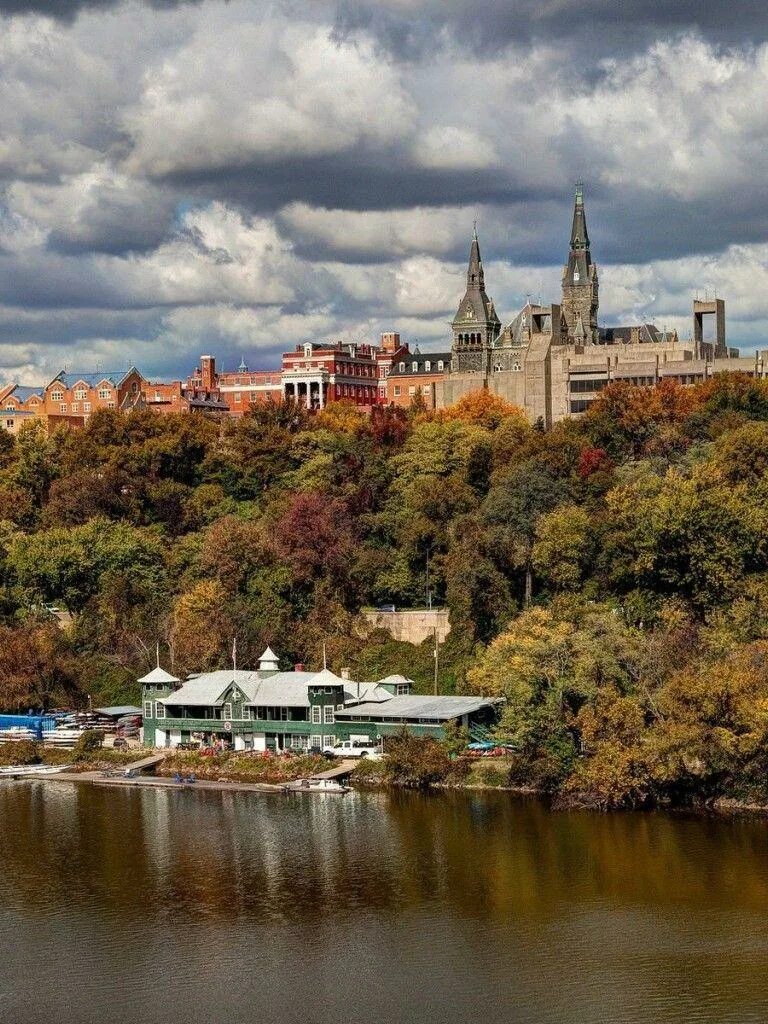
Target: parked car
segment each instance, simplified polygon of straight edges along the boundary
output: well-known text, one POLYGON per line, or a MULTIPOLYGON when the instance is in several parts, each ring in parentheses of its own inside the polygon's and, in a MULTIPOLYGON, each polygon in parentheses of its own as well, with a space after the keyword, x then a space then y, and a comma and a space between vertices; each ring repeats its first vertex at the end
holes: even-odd
POLYGON ((117 749, 126 748, 128 747, 128 742, 126 738, 120 737, 116 737, 113 742, 113 748, 117 749))
POLYGON ((361 743, 357 741, 347 740, 336 743, 333 747, 324 747, 324 753, 337 757, 349 758, 353 757, 377 759, 382 756, 381 749, 375 745, 361 743))

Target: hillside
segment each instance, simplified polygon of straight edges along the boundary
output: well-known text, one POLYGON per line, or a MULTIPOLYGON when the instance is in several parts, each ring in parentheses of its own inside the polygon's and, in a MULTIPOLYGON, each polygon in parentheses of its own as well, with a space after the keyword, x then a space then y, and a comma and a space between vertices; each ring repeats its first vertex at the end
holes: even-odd
POLYGON ((288 662, 319 666, 324 641, 333 668, 348 666, 360 677, 403 671, 427 689, 433 672, 430 644, 415 648, 366 631, 358 609, 371 603, 424 604, 427 558, 433 599, 450 607, 452 631, 441 652, 441 689, 507 695, 502 733, 518 747, 512 780, 606 807, 729 797, 766 802, 768 695, 768 383, 724 374, 698 387, 611 385, 583 418, 544 431, 530 426, 519 411, 481 392, 444 413, 382 409, 368 417, 340 403, 310 418, 294 406, 265 406, 220 428, 200 417, 100 411, 83 430, 47 434, 33 422, 14 439, 0 431, 0 704, 8 708, 137 700, 136 678, 154 663, 156 643, 176 674, 226 665, 236 635, 239 665, 248 665, 268 643, 288 662), (55 605, 73 613, 73 625, 62 631, 45 608, 55 605))

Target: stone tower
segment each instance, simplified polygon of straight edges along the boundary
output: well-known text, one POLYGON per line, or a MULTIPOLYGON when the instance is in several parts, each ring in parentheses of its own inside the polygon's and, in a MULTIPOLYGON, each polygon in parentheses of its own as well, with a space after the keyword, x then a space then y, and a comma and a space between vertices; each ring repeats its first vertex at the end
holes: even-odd
POLYGON ((476 228, 473 233, 468 266, 466 292, 460 303, 452 324, 452 371, 457 372, 487 372, 488 353, 500 333, 501 325, 492 301, 485 292, 484 275, 476 228))
POLYGON ((564 268, 562 282, 562 311, 566 326, 569 344, 598 343, 598 279, 597 266, 591 260, 589 236, 587 231, 582 184, 576 184, 569 258, 564 268))

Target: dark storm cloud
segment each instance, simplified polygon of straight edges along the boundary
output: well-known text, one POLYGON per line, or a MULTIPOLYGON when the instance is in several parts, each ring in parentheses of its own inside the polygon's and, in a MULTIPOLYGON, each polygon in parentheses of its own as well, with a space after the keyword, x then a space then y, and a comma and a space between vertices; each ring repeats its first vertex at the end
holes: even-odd
POLYGON ((693 31, 721 44, 768 39, 768 10, 764 4, 749 0, 624 0, 513 0, 504 3, 497 0, 414 0, 412 4, 391 0, 339 0, 335 20, 336 30, 341 36, 362 29, 373 33, 390 51, 410 59, 424 56, 439 46, 446 32, 467 49, 487 53, 512 43, 569 43, 564 57, 582 72, 589 72, 585 62, 606 53, 614 56, 638 51, 660 36, 693 31))
MULTIPOLYGON (((756 49, 768 36, 768 9, 753 2, 571 0, 351 0, 347 2, 146 0, 143 6, 110 0, 0 0, 0 16, 44 14, 59 21, 9 16, 0 27, 0 177, 0 364, 28 366, 35 343, 45 363, 100 359, 134 348, 149 373, 185 374, 201 349, 210 349, 225 363, 277 364, 279 352, 308 336, 326 337, 399 326, 437 344, 460 288, 472 220, 477 215, 491 291, 503 316, 544 281, 544 300, 555 298, 569 234, 573 179, 585 179, 593 254, 602 268, 632 265, 622 280, 602 287, 601 304, 643 309, 658 298, 664 310, 688 309, 690 291, 710 274, 736 292, 764 257, 748 253, 734 270, 722 255, 731 246, 763 246, 768 238, 767 63, 756 49), (667 288, 655 269, 661 261, 678 261, 677 277, 667 288)), ((768 325, 768 310, 753 302, 746 315, 768 325)))
MULTIPOLYGON (((61 20, 71 20, 82 10, 92 9, 96 10, 119 6, 120 0, 0 0, 0 14, 10 15, 29 14, 38 14, 55 18, 61 20)), ((159 9, 172 8, 186 4, 193 4, 202 2, 202 0, 142 0, 149 6, 159 9)))

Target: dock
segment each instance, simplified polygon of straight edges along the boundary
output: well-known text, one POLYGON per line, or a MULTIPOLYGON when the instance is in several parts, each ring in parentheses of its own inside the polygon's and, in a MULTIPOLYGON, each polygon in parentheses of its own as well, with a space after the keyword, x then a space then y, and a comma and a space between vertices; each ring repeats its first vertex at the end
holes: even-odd
POLYGON ((351 759, 345 759, 339 764, 325 771, 314 774, 308 778, 312 780, 332 779, 340 780, 349 776, 359 761, 351 759))
POLYGON ((137 761, 127 764, 123 769, 125 776, 131 776, 142 772, 148 769, 154 768, 162 762, 165 757, 165 753, 160 753, 147 756, 137 761))

